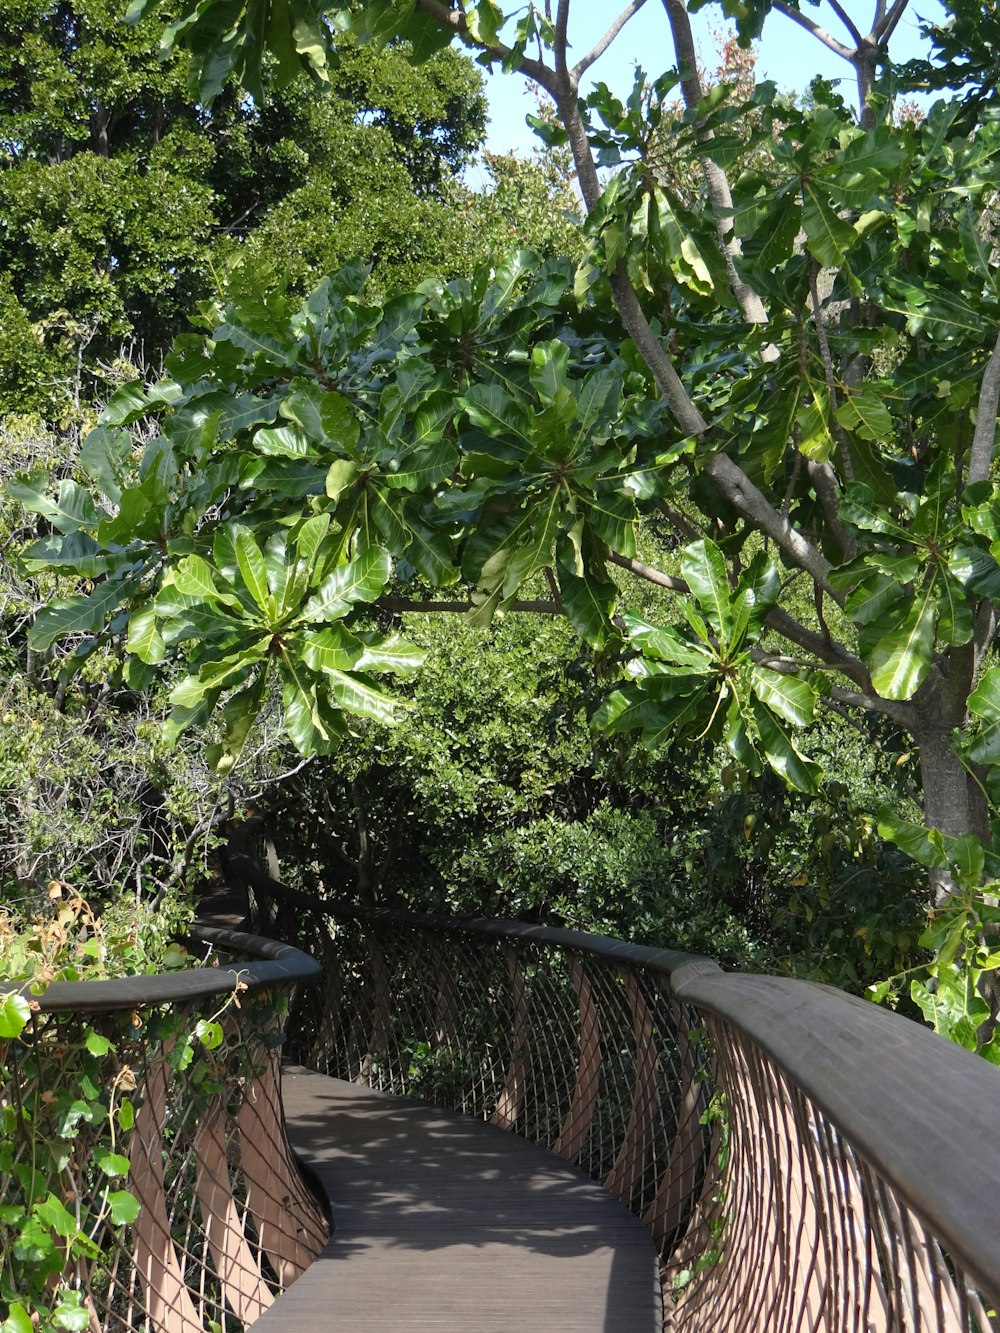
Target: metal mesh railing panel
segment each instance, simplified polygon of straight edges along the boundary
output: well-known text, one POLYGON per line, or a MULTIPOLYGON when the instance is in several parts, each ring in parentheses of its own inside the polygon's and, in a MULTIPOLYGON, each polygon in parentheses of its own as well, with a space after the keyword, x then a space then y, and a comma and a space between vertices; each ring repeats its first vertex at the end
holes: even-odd
POLYGON ((42 1307, 24 1267, 24 1220, 17 1211, 49 1197, 60 1201, 75 1223, 72 1236, 58 1231, 60 1247, 43 1290, 56 1302, 67 1292, 89 1312, 91 1327, 114 1333, 140 1329, 155 1333, 235 1333, 253 1322, 322 1249, 328 1230, 324 1215, 298 1175, 284 1132, 278 1081, 278 1047, 285 997, 276 991, 256 991, 220 1012, 220 998, 110 1012, 35 1012, 21 1037, 0 1043, 0 1104, 5 1108, 0 1166, 0 1261, 8 1274, 21 1272, 25 1291, 15 1292, 33 1315, 42 1307), (200 1022, 220 1025, 221 1041, 192 1039, 200 1022))
POLYGON ((713 1054, 714 1114, 721 1131, 692 1224, 667 1266, 668 1327, 690 1333, 744 1333, 755 1328, 781 1333, 983 1333, 1000 1328, 994 1305, 949 1258, 930 1224, 922 1220, 817 1106, 767 1056, 732 1025, 709 1016, 706 1025, 713 1054))

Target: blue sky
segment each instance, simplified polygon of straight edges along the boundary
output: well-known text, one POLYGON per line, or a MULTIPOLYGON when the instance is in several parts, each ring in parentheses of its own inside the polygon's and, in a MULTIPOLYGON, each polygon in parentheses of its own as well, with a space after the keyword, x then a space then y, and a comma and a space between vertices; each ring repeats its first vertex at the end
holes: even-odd
MULTIPOLYGON (((766 23, 757 66, 758 78, 772 78, 781 89, 803 90, 817 73, 828 78, 846 78, 845 93, 853 91, 853 74, 850 66, 784 15, 772 12, 766 23)), ((634 67, 638 62, 652 78, 674 63, 665 14, 659 0, 648 0, 645 6, 631 21, 590 73, 593 80, 606 82, 621 97, 632 88, 634 67)), ((535 110, 533 98, 523 77, 500 72, 487 76, 487 90, 492 112, 487 148, 498 153, 514 149, 527 154, 534 147, 534 137, 524 118, 535 110)), ((579 52, 588 50, 618 13, 625 0, 576 0, 569 31, 579 52)), ((907 59, 923 50, 916 15, 939 19, 943 12, 938 0, 912 0, 893 37, 890 48, 895 60, 907 59)), ((722 27, 722 12, 711 4, 692 17, 699 48, 709 69, 716 65, 710 27, 722 27)), ((820 6, 802 5, 803 11, 840 39, 845 32, 827 3, 820 6)), ((863 32, 874 8, 874 0, 847 0, 845 6, 863 32)))

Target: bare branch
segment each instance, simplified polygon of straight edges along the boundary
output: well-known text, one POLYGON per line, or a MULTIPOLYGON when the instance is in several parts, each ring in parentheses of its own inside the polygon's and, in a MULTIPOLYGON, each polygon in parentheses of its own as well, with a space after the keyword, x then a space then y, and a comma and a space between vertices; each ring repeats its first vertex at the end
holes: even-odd
POLYGON ((634 0, 621 12, 615 21, 599 41, 573 66, 572 75, 577 80, 601 57, 631 18, 642 8, 647 0, 634 0))
POLYGON ((832 686, 828 697, 836 703, 849 707, 859 708, 890 717, 911 731, 913 726, 914 706, 906 701, 898 701, 885 699, 874 693, 852 691, 838 686, 832 686))
POLYGON ((967 485, 989 479, 996 441, 998 409, 1000 405, 1000 332, 997 338, 984 370, 978 402, 977 419, 971 449, 967 485))
MULTIPOLYGON (((722 168, 709 158, 702 158, 702 172, 709 195, 716 213, 716 229, 726 268, 730 288, 747 322, 761 324, 768 323, 767 313, 759 294, 739 276, 735 261, 741 250, 740 241, 734 236, 731 218, 733 202, 728 178, 722 168)), ((682 96, 688 109, 695 108, 704 95, 697 67, 697 55, 685 0, 662 0, 671 30, 678 65, 686 71, 681 83, 682 96)), ((770 343, 762 351, 762 360, 771 361, 778 359, 778 349, 770 343)), ((715 139, 712 130, 700 130, 697 135, 699 142, 710 143, 715 139)))
POLYGON ((854 50, 848 47, 830 34, 816 22, 792 7, 784 0, 774 0, 773 8, 804 28, 831 50, 846 60, 853 63, 854 50))
POLYGON ((848 31, 855 43, 855 47, 860 46, 863 40, 862 36, 850 17, 837 0, 829 0, 831 7, 840 19, 848 31))
POLYGON ((640 562, 613 552, 609 552, 609 558, 611 562, 655 585, 679 593, 688 593, 690 589, 685 580, 676 577, 662 572, 640 562))
POLYGON ((835 473, 828 463, 821 463, 815 460, 807 460, 807 469, 809 478, 831 533, 838 544, 845 562, 852 560, 857 552, 857 541, 848 534, 839 517, 839 489, 835 473))
POLYGON ((907 7, 909 0, 895 0, 887 12, 884 11, 884 0, 879 0, 879 9, 883 12, 877 17, 870 36, 880 44, 884 44, 893 33, 907 7))
POLYGON ((837 443, 845 478, 849 482, 853 480, 853 468, 844 432, 835 415, 839 402, 834 365, 822 312, 818 286, 819 263, 811 259, 809 266, 809 282, 813 319, 831 407, 833 432, 837 443))
POLYGON ((843 604, 843 595, 831 585, 828 577, 832 567, 829 561, 794 528, 786 517, 776 510, 736 463, 724 454, 716 454, 708 462, 705 470, 720 487, 731 504, 761 532, 768 536, 839 605, 843 604))
MULTIPOLYGON (((469 600, 460 601, 430 600, 423 601, 398 597, 383 597, 374 604, 380 609, 395 613, 415 612, 420 613, 449 613, 462 614, 478 609, 480 604, 469 600)), ((515 600, 505 607, 506 611, 555 615, 563 615, 563 609, 559 603, 545 600, 515 600)))

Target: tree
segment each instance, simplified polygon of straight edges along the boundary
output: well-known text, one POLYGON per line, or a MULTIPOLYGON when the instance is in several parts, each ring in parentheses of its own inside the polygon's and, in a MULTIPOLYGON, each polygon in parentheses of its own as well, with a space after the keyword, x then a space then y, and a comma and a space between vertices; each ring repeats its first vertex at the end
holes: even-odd
MULTIPOLYGON (((37 481, 21 494, 63 534, 32 556, 101 574, 94 589, 41 613, 32 634, 44 646, 66 631, 108 633, 129 618, 130 673, 154 668, 176 650, 188 673, 175 691, 174 731, 220 713, 225 731, 212 753, 225 768, 280 683, 286 728, 302 752, 332 748, 352 715, 387 720, 395 705, 375 676, 417 665, 386 628, 365 628, 363 607, 440 609, 442 600, 389 587, 390 576, 442 587, 471 584, 476 618, 519 606, 563 610, 592 649, 627 669, 597 716, 610 731, 638 731, 648 743, 718 739, 752 772, 768 764, 799 788, 814 790, 821 776, 799 738, 819 707, 885 716, 920 753, 926 823, 945 836, 924 845, 941 888, 986 832, 986 767, 1000 757, 1000 679, 986 665, 1000 592, 1000 497, 992 480, 1000 377, 997 268, 988 227, 1000 130, 988 116, 970 125, 957 100, 939 102, 922 124, 892 122, 887 44, 907 2, 879 3, 868 35, 837 5, 848 36, 837 40, 789 1, 776 5, 851 64, 861 100, 856 114, 824 83, 801 108, 761 84, 748 100, 701 92, 684 4, 665 0, 678 66, 649 85, 641 71, 629 100, 579 92, 584 74, 642 4, 631 3, 600 42, 571 65, 570 3, 561 0, 553 21, 532 5, 504 40, 499 6, 377 3, 323 7, 336 26, 370 42, 406 38, 423 57, 458 37, 484 61, 518 68, 552 97, 588 212, 589 255, 579 267, 518 256, 472 282, 433 286, 378 307, 366 302, 358 272, 330 278, 301 307, 252 295, 233 304, 207 341, 177 351, 161 386, 117 399, 88 449, 90 471, 122 492, 117 515, 78 487, 53 501, 37 481), (671 127, 671 152, 701 171, 701 208, 693 208, 646 159, 662 139, 676 87, 688 109, 671 127), (617 581, 623 568, 668 593, 664 625, 621 608, 617 581), (660 523, 685 550, 672 570, 641 559, 640 515, 660 523), (136 475, 124 426, 153 412, 163 419, 136 475), (732 183, 725 171, 750 145, 769 149, 732 183)), ((220 49, 213 5, 186 6, 184 36, 207 93, 228 61, 243 80, 259 67, 263 38, 282 72, 303 60, 324 79, 330 32, 305 0, 262 27, 249 4, 220 49)), ((768 5, 740 6, 743 37, 760 30, 768 5)))
POLYGON ((188 91, 188 60, 175 52, 164 62, 157 47, 162 24, 153 18, 131 28, 111 0, 17 0, 5 9, 10 35, 0 46, 0 250, 3 365, 0 369, 0 409, 60 416, 80 358, 89 372, 133 342, 154 360, 238 260, 280 271, 282 283, 312 283, 325 269, 361 255, 373 262, 373 280, 381 291, 414 284, 465 248, 442 195, 478 145, 486 125, 479 73, 468 59, 448 50, 415 68, 404 45, 381 51, 342 39, 330 54, 331 96, 318 99, 298 80, 264 104, 250 99, 230 79, 209 110, 188 91))

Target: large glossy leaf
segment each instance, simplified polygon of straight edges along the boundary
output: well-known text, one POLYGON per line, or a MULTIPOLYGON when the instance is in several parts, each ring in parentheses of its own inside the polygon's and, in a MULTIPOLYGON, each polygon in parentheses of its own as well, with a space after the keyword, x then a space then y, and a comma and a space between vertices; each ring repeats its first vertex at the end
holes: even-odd
POLYGON ((457 466, 458 456, 456 448, 447 440, 439 440, 435 443, 426 444, 422 448, 409 450, 400 458, 394 458, 383 470, 380 477, 381 483, 389 487, 414 491, 435 486, 452 474, 457 466))
POLYGON ((905 617, 878 641, 871 655, 870 666, 873 686, 879 694, 888 699, 904 700, 912 697, 929 671, 933 653, 936 604, 933 586, 925 586, 913 600, 905 617))
POLYGON ((391 574, 392 563, 387 551, 373 546, 356 559, 335 569, 326 579, 316 594, 304 606, 301 618, 306 621, 332 620, 344 615, 356 602, 373 602, 381 594, 391 574))
POLYGON ((778 721, 766 706, 754 697, 750 702, 754 721, 767 762, 777 772, 792 786, 807 793, 816 794, 822 777, 822 771, 819 765, 802 755, 778 721))
POLYGON ((6 489, 9 498, 19 502, 26 508, 42 516, 60 532, 66 534, 85 528, 94 528, 103 515, 97 508, 89 492, 77 482, 64 478, 59 484, 57 494, 53 497, 47 492, 51 478, 47 471, 37 470, 24 479, 11 481, 6 489))
POLYGON ((272 616, 275 610, 268 583, 265 558, 252 533, 244 527, 234 526, 232 533, 239 571, 245 584, 257 606, 266 617, 272 616))
POLYGON ((808 180, 804 184, 802 214, 802 225, 806 235, 806 245, 809 251, 821 265, 828 267, 839 267, 858 240, 858 234, 851 224, 840 218, 822 188, 808 180))
POLYGON ((304 666, 299 665, 284 654, 281 661, 283 717, 287 734, 298 752, 306 757, 316 754, 327 753, 334 749, 347 731, 344 719, 317 694, 315 682, 309 676, 304 666))
POLYGON ((411 706, 403 701, 384 692, 367 679, 357 675, 334 671, 329 673, 330 689, 339 706, 347 712, 383 724, 391 724, 396 722, 399 708, 411 706))
POLYGON ((657 626, 636 615, 627 612, 622 614, 622 622, 631 644, 645 656, 696 672, 706 672, 714 670, 714 654, 707 648, 691 642, 672 627, 657 626))
POLYGON ((327 672, 350 670, 357 666, 365 650, 361 641, 342 626, 332 625, 321 630, 309 632, 291 642, 309 668, 314 671, 327 672))
POLYGON ((750 678, 755 695, 765 704, 770 711, 786 722, 797 727, 806 726, 812 722, 816 696, 812 687, 806 680, 755 664, 750 667, 750 678))
POLYGON ((160 664, 166 657, 166 647, 157 625, 156 609, 154 604, 149 604, 133 614, 130 621, 126 645, 128 651, 150 665, 160 664))
POLYGON ((426 652, 395 634, 384 636, 368 631, 360 633, 358 637, 363 646, 362 655, 355 665, 359 671, 371 671, 386 672, 402 677, 410 676, 420 668, 426 658, 426 652))
POLYGON ((681 571, 701 609, 709 621, 714 632, 721 638, 728 641, 732 627, 732 606, 724 556, 718 546, 708 538, 686 547, 682 557, 681 571))
POLYGON ((578 576, 559 564, 556 571, 561 599, 568 619, 576 631, 587 644, 599 650, 604 647, 613 629, 611 622, 618 593, 616 586, 609 580, 600 578, 586 569, 578 576))
POLYGON ((292 390, 281 403, 281 415, 299 426, 307 440, 314 444, 354 447, 359 437, 359 425, 347 400, 341 393, 323 388, 312 382, 300 380, 294 382, 292 390))
POLYGON ((90 594, 52 602, 39 612, 28 634, 29 647, 38 652, 45 651, 58 639, 68 635, 93 634, 103 629, 112 612, 118 609, 133 590, 130 584, 123 580, 106 580, 98 585, 90 594))
POLYGON ((623 491, 613 491, 607 490, 594 497, 584 499, 587 516, 596 533, 615 553, 630 559, 635 558, 637 551, 635 530, 637 518, 637 513, 633 496, 623 491))

